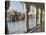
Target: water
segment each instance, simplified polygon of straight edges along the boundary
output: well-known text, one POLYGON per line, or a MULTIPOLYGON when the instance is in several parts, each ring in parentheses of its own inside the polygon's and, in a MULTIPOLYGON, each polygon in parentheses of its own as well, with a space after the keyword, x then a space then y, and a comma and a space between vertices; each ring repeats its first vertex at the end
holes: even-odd
MULTIPOLYGON (((24 29, 25 21, 23 20, 19 20, 21 21, 11 22, 7 22, 8 25, 9 33, 24 33, 24 29)), ((31 17, 29 17, 29 29, 34 28, 32 27, 36 26, 35 22, 35 18, 31 17)))

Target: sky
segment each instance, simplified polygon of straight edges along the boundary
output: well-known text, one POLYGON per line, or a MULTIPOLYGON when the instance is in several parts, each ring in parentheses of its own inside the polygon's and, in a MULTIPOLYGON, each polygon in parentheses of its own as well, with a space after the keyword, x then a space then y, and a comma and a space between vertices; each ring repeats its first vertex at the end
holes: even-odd
MULTIPOLYGON (((24 12, 23 5, 21 2, 17 1, 10 1, 10 5, 9 10, 16 10, 18 12, 24 13, 23 10, 24 12)), ((33 12, 35 6, 33 5, 31 5, 30 8, 30 12, 33 12), (33 7, 32 8, 32 6, 33 6, 33 7)))
POLYGON ((17 10, 17 12, 23 12, 23 7, 22 3, 15 1, 10 1, 10 5, 9 10, 17 10))

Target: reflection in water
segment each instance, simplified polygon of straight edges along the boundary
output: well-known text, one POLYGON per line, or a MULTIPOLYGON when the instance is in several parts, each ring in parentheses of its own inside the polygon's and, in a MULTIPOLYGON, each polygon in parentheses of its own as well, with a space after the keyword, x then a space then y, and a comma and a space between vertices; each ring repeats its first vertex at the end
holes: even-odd
MULTIPOLYGON (((25 21, 23 20, 18 20, 20 21, 12 22, 7 22, 9 31, 9 33, 24 33, 24 31, 25 21)), ((35 25, 35 19, 31 17, 29 17, 29 29, 33 28, 35 25)))

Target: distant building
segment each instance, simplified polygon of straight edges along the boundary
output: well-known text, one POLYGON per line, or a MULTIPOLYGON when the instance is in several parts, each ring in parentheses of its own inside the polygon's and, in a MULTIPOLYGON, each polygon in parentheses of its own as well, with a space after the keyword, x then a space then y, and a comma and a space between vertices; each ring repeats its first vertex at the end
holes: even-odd
POLYGON ((9 10, 9 12, 7 12, 7 21, 14 21, 19 19, 19 16, 17 15, 17 11, 13 10, 9 10))

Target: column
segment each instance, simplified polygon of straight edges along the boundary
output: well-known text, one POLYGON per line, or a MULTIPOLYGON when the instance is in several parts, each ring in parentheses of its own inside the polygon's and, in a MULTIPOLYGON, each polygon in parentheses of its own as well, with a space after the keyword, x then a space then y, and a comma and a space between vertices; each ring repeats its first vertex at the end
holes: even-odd
POLYGON ((36 26, 40 24, 41 18, 41 11, 40 7, 37 6, 36 9, 37 13, 36 11, 36 26))
POLYGON ((10 5, 10 1, 5 1, 5 34, 8 34, 9 33, 7 23, 6 19, 7 17, 7 10, 8 10, 10 5))
MULTIPOLYGON (((45 22, 43 22, 44 20, 42 21, 42 19, 43 17, 42 16, 43 15, 42 13, 43 13, 43 10, 45 9, 41 8, 41 21, 40 21, 41 23, 40 22, 41 32, 44 32, 45 28, 44 28, 45 27, 44 25, 46 24, 44 24, 45 22)), ((45 16, 45 15, 44 16, 45 16)), ((45 17, 44 18, 45 18, 45 17)))
POLYGON ((45 11, 46 10, 42 9, 42 32, 46 31, 45 30, 45 11))
POLYGON ((38 23, 40 26, 41 16, 41 8, 38 8, 39 15, 38 16, 39 18, 38 23))
POLYGON ((38 6, 36 6, 36 27, 38 24, 37 25, 38 20, 38 6))
POLYGON ((25 25, 24 32, 28 32, 29 30, 29 20, 28 11, 29 13, 28 9, 29 5, 28 7, 25 3, 24 6, 25 8, 26 6, 25 10, 26 8, 25 15, 25 25))
POLYGON ((41 33, 42 27, 42 16, 41 9, 38 5, 37 9, 36 18, 36 26, 39 25, 41 26, 39 28, 41 29, 39 30, 41 33))

